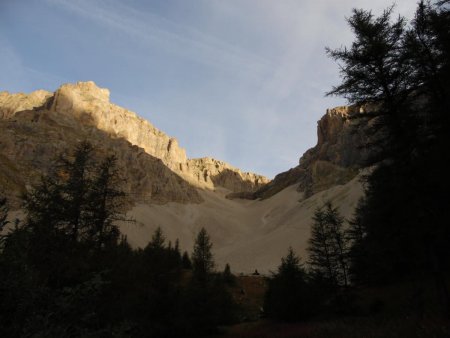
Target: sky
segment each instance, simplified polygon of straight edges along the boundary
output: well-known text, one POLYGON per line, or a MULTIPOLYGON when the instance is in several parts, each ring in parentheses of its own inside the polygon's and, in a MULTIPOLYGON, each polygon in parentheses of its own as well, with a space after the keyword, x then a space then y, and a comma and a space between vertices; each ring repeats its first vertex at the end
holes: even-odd
MULTIPOLYGON (((92 80, 99 86, 110 90, 112 102, 135 112, 172 137, 176 137, 190 158, 209 156, 225 161, 239 168, 272 177, 297 165, 300 156, 317 142, 316 123, 328 108, 346 104, 344 99, 323 95, 339 82, 339 69, 337 64, 326 56, 325 47, 337 48, 350 45, 353 37, 345 18, 350 16, 352 8, 371 9, 376 15, 392 4, 391 0, 105 0, 0 0, 0 91, 29 92, 39 89, 55 91, 61 84, 92 80)), ((396 12, 411 19, 416 5, 415 0, 396 0, 396 12)))

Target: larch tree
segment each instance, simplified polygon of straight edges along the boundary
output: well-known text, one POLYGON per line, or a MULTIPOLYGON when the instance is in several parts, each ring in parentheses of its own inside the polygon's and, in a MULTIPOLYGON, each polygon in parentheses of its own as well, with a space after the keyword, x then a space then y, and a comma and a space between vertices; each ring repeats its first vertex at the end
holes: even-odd
POLYGON ((203 282, 207 280, 209 275, 212 273, 215 265, 213 259, 213 255, 211 251, 212 245, 210 238, 205 228, 201 228, 196 238, 192 255, 192 263, 194 275, 198 280, 203 282))
POLYGON ((333 286, 347 286, 349 281, 348 278, 348 244, 343 227, 344 220, 335 207, 329 202, 322 207, 316 209, 313 219, 314 222, 312 226, 308 249, 309 255, 308 263, 314 275, 320 276, 329 282, 333 286))

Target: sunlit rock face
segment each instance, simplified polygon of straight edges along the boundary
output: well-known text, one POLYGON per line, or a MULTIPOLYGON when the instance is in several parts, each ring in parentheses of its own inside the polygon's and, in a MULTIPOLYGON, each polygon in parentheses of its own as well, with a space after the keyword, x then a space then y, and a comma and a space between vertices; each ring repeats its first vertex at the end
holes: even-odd
POLYGON ((75 84, 66 84, 60 87, 55 93, 50 110, 53 112, 76 117, 83 125, 92 125, 99 129, 116 136, 122 137, 131 143, 142 148, 149 154, 161 159, 169 168, 176 168, 179 163, 184 163, 187 161, 185 150, 179 147, 176 139, 170 137, 136 114, 126 109, 110 103, 109 98, 110 95, 109 90, 97 87, 94 82, 79 82, 75 84))
POLYGON ((80 140, 88 140, 93 143, 99 153, 114 152, 119 159, 126 181, 127 189, 135 196, 157 203, 164 203, 173 201, 186 203, 190 202, 197 203, 203 201, 196 189, 201 188, 212 189, 223 187, 233 192, 248 191, 255 191, 269 181, 266 177, 250 173, 244 173, 224 162, 208 158, 188 160, 184 149, 179 146, 176 139, 167 135, 133 112, 109 102, 109 90, 98 87, 95 83, 90 81, 63 85, 54 93, 39 90, 30 94, 12 94, 5 92, 0 92, 0 130, 3 136, 0 140, 0 162, 0 190, 13 191, 18 195, 26 190, 27 186, 36 181, 38 176, 49 168, 56 155, 63 151, 70 151, 80 140))
POLYGON ((365 105, 361 106, 343 106, 327 110, 325 115, 318 122, 317 131, 318 141, 316 146, 306 151, 300 159, 298 166, 276 176, 273 181, 263 187, 249 197, 254 198, 268 198, 290 185, 297 184, 299 191, 305 192, 305 197, 337 185, 345 184, 351 180, 358 174, 359 170, 369 165, 369 159, 373 158, 380 149, 376 148, 377 141, 384 136, 384 130, 379 130, 375 133, 372 127, 379 119, 371 113, 379 109, 373 105, 365 105))
POLYGON ((28 94, 0 93, 0 195, 6 196, 12 210, 20 209, 21 195, 38 182, 41 176, 51 170, 59 154, 70 155, 79 142, 87 140, 94 145, 94 158, 103 158, 108 154, 115 154, 118 159, 118 168, 123 181, 123 188, 130 202, 127 206, 127 217, 137 222, 118 224, 132 247, 145 247, 157 227, 161 227, 169 240, 179 239, 182 250, 191 250, 195 236, 203 226, 211 236, 217 268, 222 269, 227 262, 235 272, 251 272, 256 270, 267 273, 275 270, 289 246, 305 258, 314 210, 326 201, 332 201, 346 218, 350 218, 363 191, 357 175, 369 154, 362 148, 375 137, 367 132, 374 120, 364 107, 343 107, 329 110, 318 123, 318 144, 303 155, 298 166, 278 175, 272 182, 260 175, 244 172, 224 162, 211 158, 188 159, 175 138, 170 137, 136 114, 109 101, 109 90, 97 87, 93 81, 62 85, 55 93, 39 91, 28 94))
POLYGON ((49 92, 43 90, 39 90, 29 94, 19 93, 15 94, 11 94, 6 91, 0 92, 0 119, 7 119, 13 117, 14 114, 19 111, 30 110, 34 108, 41 107, 53 94, 49 92))

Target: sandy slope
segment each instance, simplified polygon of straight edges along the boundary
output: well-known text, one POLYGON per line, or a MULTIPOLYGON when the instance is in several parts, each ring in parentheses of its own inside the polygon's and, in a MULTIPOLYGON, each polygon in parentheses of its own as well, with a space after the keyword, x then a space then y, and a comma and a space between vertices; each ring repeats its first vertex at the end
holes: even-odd
POLYGON ((316 194, 304 201, 302 193, 297 192, 295 186, 291 186, 264 201, 229 200, 224 197, 227 191, 200 191, 205 202, 198 204, 187 204, 169 203, 165 205, 149 205, 141 204, 134 207, 128 214, 136 220, 136 223, 122 224, 121 229, 128 237, 129 242, 134 246, 142 247, 146 245, 156 227, 160 225, 168 239, 173 242, 179 237, 181 249, 191 251, 196 233, 201 227, 205 227, 210 235, 213 243, 213 251, 218 269, 222 269, 224 264, 229 262, 234 273, 248 273, 256 270, 266 273, 270 270, 275 270, 288 247, 292 246, 302 257, 307 257, 305 251, 310 232, 311 219, 316 207, 329 200, 339 207, 342 215, 348 218, 352 215, 355 206, 362 193, 362 188, 357 177, 344 185, 337 186, 316 194))

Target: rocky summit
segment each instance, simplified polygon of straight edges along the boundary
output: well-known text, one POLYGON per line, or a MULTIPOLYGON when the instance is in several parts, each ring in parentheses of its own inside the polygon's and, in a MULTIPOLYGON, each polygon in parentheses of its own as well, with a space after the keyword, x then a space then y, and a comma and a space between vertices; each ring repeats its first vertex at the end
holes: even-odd
POLYGON ((376 123, 369 112, 377 107, 362 106, 340 107, 328 110, 318 123, 318 144, 302 155, 298 166, 278 175, 271 181, 266 177, 253 173, 244 172, 222 161, 211 158, 188 159, 184 150, 175 138, 169 136, 135 113, 111 103, 109 90, 100 88, 93 82, 79 82, 75 84, 64 84, 53 93, 41 90, 29 94, 0 92, 0 194, 8 198, 11 209, 20 210, 22 195, 40 180, 41 175, 47 173, 59 154, 69 154, 79 142, 86 140, 93 144, 96 155, 116 154, 118 166, 125 183, 123 188, 130 201, 128 213, 136 222, 121 224, 121 230, 134 247, 143 247, 148 243, 154 230, 159 225, 172 243, 178 237, 182 249, 191 250, 195 233, 203 226, 210 233, 219 267, 229 262, 235 272, 250 272, 256 268, 263 272, 275 268, 290 245, 304 256, 309 234, 314 209, 330 199, 338 206, 344 217, 350 217, 362 192, 358 177, 367 163, 370 143, 378 136, 367 133, 372 123, 376 123))
POLYGON ((99 152, 115 152, 128 183, 127 191, 148 201, 160 203, 173 202, 186 202, 199 203, 201 199, 195 188, 213 189, 223 187, 233 192, 254 191, 270 181, 266 178, 252 173, 245 173, 227 163, 210 158, 187 159, 185 150, 179 146, 176 139, 167 135, 133 112, 109 102, 109 90, 97 87, 95 83, 91 81, 63 85, 54 93, 40 90, 29 94, 10 94, 6 92, 0 92, 0 119, 2 134, 0 141, 1 151, 0 191, 8 195, 13 195, 15 199, 46 169, 59 152, 70 150, 80 140, 90 140, 99 152))
POLYGON ((279 174, 270 182, 252 194, 233 194, 233 196, 252 198, 266 198, 272 196, 290 185, 296 185, 298 191, 305 193, 305 198, 317 193, 329 189, 334 186, 346 184, 357 176, 361 169, 368 167, 381 149, 377 149, 375 145, 379 143, 378 140, 384 136, 384 129, 380 128, 375 131, 374 126, 379 118, 372 114, 379 108, 371 103, 360 106, 342 106, 327 110, 325 115, 318 121, 317 130, 318 144, 304 153, 299 160, 299 165, 285 172, 279 174))

